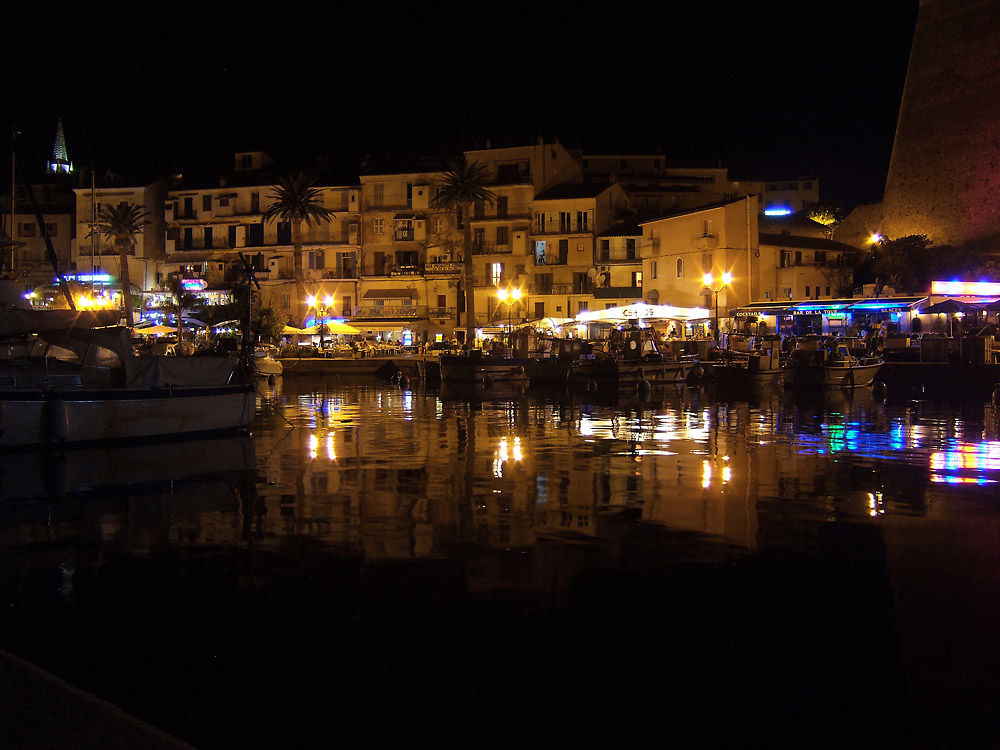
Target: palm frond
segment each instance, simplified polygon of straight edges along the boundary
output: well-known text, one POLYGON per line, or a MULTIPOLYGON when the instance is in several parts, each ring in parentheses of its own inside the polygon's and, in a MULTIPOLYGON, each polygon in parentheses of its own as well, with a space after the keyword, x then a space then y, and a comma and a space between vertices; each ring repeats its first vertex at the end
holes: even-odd
POLYGON ((475 203, 482 203, 491 207, 496 201, 496 194, 486 186, 492 183, 487 166, 480 161, 464 163, 460 165, 450 161, 438 184, 437 194, 432 199, 432 205, 439 208, 452 209, 475 203))
POLYGON ((271 193, 267 196, 271 201, 270 205, 262 214, 262 218, 266 223, 277 219, 286 222, 304 222, 308 225, 330 221, 335 215, 333 211, 322 205, 322 191, 315 187, 316 177, 301 172, 296 175, 280 177, 271 187, 271 193))

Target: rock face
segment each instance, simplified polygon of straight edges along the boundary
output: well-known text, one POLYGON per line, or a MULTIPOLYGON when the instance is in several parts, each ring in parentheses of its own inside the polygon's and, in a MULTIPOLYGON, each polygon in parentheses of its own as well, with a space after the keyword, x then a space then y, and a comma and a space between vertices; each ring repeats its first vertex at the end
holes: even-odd
POLYGON ((995 0, 921 0, 883 201, 882 234, 893 238, 913 234, 926 234, 937 245, 984 246, 989 239, 1000 237, 1000 36, 1000 17, 995 0))

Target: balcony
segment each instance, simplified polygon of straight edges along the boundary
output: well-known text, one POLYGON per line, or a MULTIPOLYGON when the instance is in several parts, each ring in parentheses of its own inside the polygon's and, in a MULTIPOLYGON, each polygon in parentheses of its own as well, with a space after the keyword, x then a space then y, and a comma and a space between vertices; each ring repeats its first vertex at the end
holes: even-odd
POLYGON ((608 253, 607 254, 599 253, 597 264, 605 265, 628 264, 640 263, 641 259, 638 252, 634 250, 631 253, 625 249, 621 251, 608 253))
POLYGON ((426 316, 427 308, 422 306, 404 305, 393 306, 383 305, 373 305, 371 306, 359 306, 354 308, 354 318, 373 319, 393 319, 397 318, 410 319, 415 319, 426 316))
POLYGON ((388 275, 392 277, 409 276, 418 276, 422 274, 422 267, 419 265, 393 265, 388 268, 388 275))
POLYGON ((719 246, 718 236, 712 232, 706 232, 696 235, 692 239, 692 247, 704 250, 717 249, 719 246))
POLYGON ((500 245, 490 242, 483 242, 473 247, 473 255, 508 255, 512 254, 512 246, 508 244, 506 245, 500 245))
POLYGON ((569 283, 564 283, 560 284, 533 284, 528 286, 529 294, 536 295, 567 295, 575 293, 573 290, 573 284, 569 283))
POLYGON ((633 287, 602 287, 594 288, 592 292, 595 299, 641 299, 643 295, 642 287, 633 287))

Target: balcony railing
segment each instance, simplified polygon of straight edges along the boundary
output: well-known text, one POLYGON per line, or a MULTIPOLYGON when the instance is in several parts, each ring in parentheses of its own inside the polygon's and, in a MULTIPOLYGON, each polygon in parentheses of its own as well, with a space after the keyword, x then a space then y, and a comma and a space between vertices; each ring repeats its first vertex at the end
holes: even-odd
POLYGON ((638 250, 631 252, 623 251, 605 254, 599 252, 597 262, 599 264, 625 264, 642 262, 638 250))
POLYGON ((512 247, 510 244, 504 245, 500 245, 490 242, 483 242, 473 247, 473 255, 479 255, 502 254, 512 254, 512 247))
POLYGON ((388 276, 414 276, 421 275, 423 270, 421 265, 396 265, 388 267, 388 276))
POLYGON ((386 305, 380 306, 359 306, 354 308, 354 318, 373 318, 377 319, 394 318, 403 318, 414 319, 426 316, 428 308, 424 306, 403 305, 391 306, 386 305))
POLYGON ((535 295, 566 295, 575 293, 573 290, 573 284, 569 283, 564 283, 560 284, 535 284, 529 285, 529 293, 535 295))

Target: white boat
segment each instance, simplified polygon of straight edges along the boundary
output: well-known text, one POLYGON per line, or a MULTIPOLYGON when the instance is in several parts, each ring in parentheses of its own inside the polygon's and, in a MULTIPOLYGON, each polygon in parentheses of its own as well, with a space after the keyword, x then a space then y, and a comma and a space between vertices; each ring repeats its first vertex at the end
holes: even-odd
POLYGON ((236 376, 237 357, 133 356, 128 329, 116 326, 95 329, 101 318, 71 311, 0 310, 0 339, 13 340, 36 336, 29 355, 0 362, 0 449, 172 439, 232 433, 248 430, 256 406, 254 385, 236 376))
POLYGON ((281 375, 283 372, 283 364, 273 356, 273 347, 259 346, 254 350, 254 368, 256 373, 261 376, 281 375))
POLYGON ((871 356, 855 356, 845 345, 841 344, 830 348, 800 349, 793 350, 783 368, 785 387, 795 389, 824 388, 854 388, 871 385, 875 377, 884 364, 883 358, 871 356))

